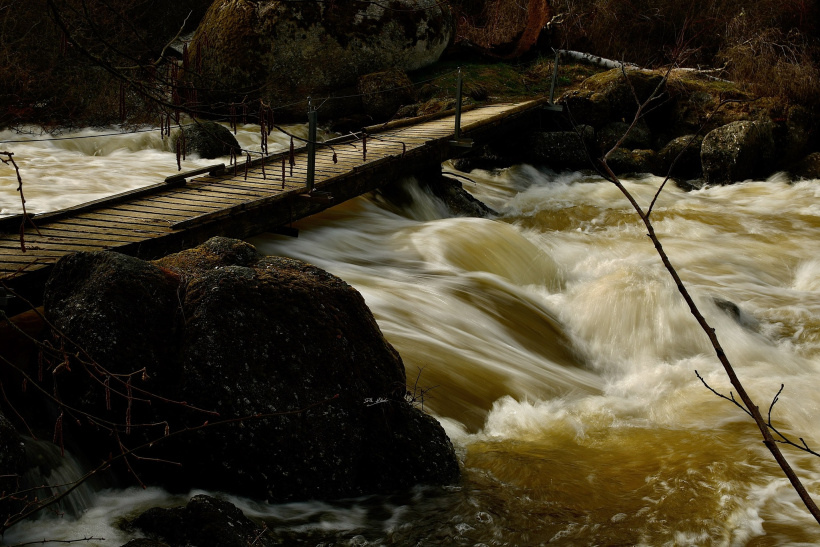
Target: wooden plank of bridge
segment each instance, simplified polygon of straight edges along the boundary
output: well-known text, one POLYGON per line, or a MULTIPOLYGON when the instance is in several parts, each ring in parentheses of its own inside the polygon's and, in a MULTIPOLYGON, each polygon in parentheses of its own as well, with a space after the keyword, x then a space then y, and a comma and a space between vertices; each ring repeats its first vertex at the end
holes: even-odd
MULTIPOLYGON (((287 152, 274 154, 264 159, 264 172, 260 159, 247 166, 242 161, 219 172, 206 168, 186 184, 181 177, 169 184, 158 184, 56 212, 33 217, 39 232, 27 224, 24 236, 26 252, 21 249, 18 227, 7 220, 0 222, 0 276, 12 287, 19 288, 35 300, 49 269, 61 256, 78 251, 114 250, 147 258, 152 258, 195 245, 214 235, 243 237, 284 225, 371 190, 382 183, 425 165, 438 165, 453 154, 447 143, 454 133, 453 116, 410 124, 402 122, 368 128, 367 157, 363 157, 364 142, 357 138, 318 149, 315 162, 316 189, 332 193, 335 201, 322 203, 306 197, 306 156, 304 151, 298 152, 295 166, 286 165, 284 183, 282 177, 282 160, 287 161, 287 152)), ((542 106, 543 100, 525 103, 494 105, 462 112, 462 135, 469 137, 504 125, 508 119, 519 118, 542 106)))

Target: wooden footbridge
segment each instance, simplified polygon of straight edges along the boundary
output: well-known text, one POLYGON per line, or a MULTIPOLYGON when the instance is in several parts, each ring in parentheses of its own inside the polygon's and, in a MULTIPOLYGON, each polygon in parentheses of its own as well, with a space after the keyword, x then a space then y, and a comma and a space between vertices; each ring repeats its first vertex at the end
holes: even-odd
POLYGON ((170 177, 165 182, 56 212, 32 216, 38 230, 26 223, 25 252, 21 249, 19 216, 0 220, 0 277, 10 288, 35 302, 40 302, 44 284, 52 265, 62 256, 79 251, 111 250, 150 259, 195 246, 216 235, 243 238, 263 232, 280 230, 295 221, 375 189, 383 184, 420 171, 440 168, 441 162, 462 154, 470 141, 481 143, 538 122, 542 111, 556 108, 546 99, 513 104, 497 104, 435 118, 417 118, 366 128, 364 132, 323 143, 314 149, 310 144, 294 151, 292 166, 289 151, 270 155, 261 160, 226 167, 222 165, 170 177))

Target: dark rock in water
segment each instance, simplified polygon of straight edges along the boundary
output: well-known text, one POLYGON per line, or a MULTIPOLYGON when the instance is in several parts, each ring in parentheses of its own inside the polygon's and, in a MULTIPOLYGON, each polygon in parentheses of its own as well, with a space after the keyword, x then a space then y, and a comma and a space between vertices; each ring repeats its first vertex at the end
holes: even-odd
POLYGON ((703 178, 689 179, 681 179, 672 177, 671 180, 677 187, 683 190, 688 192, 702 189, 706 186, 706 182, 703 178))
POLYGON ((448 207, 455 216, 465 216, 483 218, 497 213, 482 202, 474 197, 468 192, 464 190, 462 182, 446 176, 439 176, 432 183, 428 183, 428 187, 432 190, 433 194, 440 198, 448 207))
POLYGON ((589 125, 595 128, 600 128, 610 122, 610 107, 606 97, 602 94, 594 91, 575 90, 565 93, 556 103, 564 105, 566 111, 575 124, 589 125))
POLYGON ((746 313, 735 303, 725 299, 717 297, 715 297, 714 302, 716 306, 728 315, 737 323, 743 327, 756 332, 759 328, 759 321, 755 318, 746 313))
MULTIPOLYGON (((127 528, 139 530, 153 540, 161 540, 170 547, 194 546, 199 547, 246 547, 250 545, 268 546, 278 544, 270 540, 264 532, 264 528, 251 521, 234 504, 205 495, 199 495, 192 497, 187 506, 167 509, 157 507, 150 509, 129 523, 127 528)), ((154 541, 143 547, 151 547, 165 544, 154 541)), ((133 546, 129 542, 128 547, 142 547, 133 546)))
MULTIPOLYGON (((238 151, 240 147, 235 137, 227 127, 214 122, 201 122, 194 125, 189 126, 184 129, 185 149, 186 154, 195 154, 202 158, 211 159, 230 155, 232 150, 238 151)), ((178 131, 174 135, 174 146, 181 137, 178 131)))
POLYGON ((764 178, 773 172, 775 149, 771 123, 759 121, 738 121, 720 127, 707 134, 703 141, 701 149, 701 161, 707 182, 715 184, 726 184, 756 178, 764 178))
POLYGON ((598 149, 594 141, 595 132, 591 126, 578 126, 577 131, 563 131, 559 132, 533 131, 525 133, 517 143, 519 154, 524 154, 523 161, 531 163, 540 163, 545 164, 554 169, 589 169, 593 166, 590 159, 597 156, 598 149))
POLYGON ((665 145, 658 154, 658 162, 655 174, 664 177, 668 175, 683 179, 693 179, 702 176, 701 157, 701 148, 703 140, 702 136, 686 135, 674 139, 665 145))
POLYGON ((795 178, 813 180, 820 179, 820 152, 813 152, 791 167, 790 172, 795 178))
POLYGON ((628 149, 648 149, 652 148, 652 134, 645 122, 641 121, 630 129, 630 124, 625 122, 616 121, 608 124, 596 132, 596 138, 599 148, 603 153, 608 151, 625 136, 625 140, 621 143, 621 147, 628 149))
POLYGON ((647 149, 631 150, 624 148, 619 148, 612 153, 609 158, 608 164, 615 174, 636 173, 650 173, 654 171, 657 160, 657 152, 647 149))
MULTIPOLYGON (((260 256, 250 244, 216 237, 201 246, 151 263, 109 252, 79 253, 60 260, 48 282, 45 303, 46 316, 71 338, 78 339, 96 361, 112 374, 133 374, 132 386, 187 403, 182 407, 161 403, 128 405, 128 417, 134 423, 168 421, 171 432, 203 423, 237 419, 224 425, 212 425, 163 440, 142 455, 180 462, 182 467, 140 462, 140 478, 175 488, 209 488, 272 501, 344 497, 401 489, 420 483, 444 484, 457 479, 459 471, 453 448, 437 421, 405 401, 405 375, 402 360, 382 335, 360 294, 341 280, 300 260, 260 256), (192 407, 218 412, 218 416, 196 412, 192 407)), ((106 392, 78 365, 59 377, 65 400, 120 424, 126 414, 126 399, 110 393, 111 411, 107 410, 106 392)), ((164 436, 160 429, 132 428, 129 445, 164 436)), ((88 446, 98 446, 104 458, 112 448, 91 440, 95 432, 79 427, 76 434, 88 435, 88 446)))
POLYGON ((458 158, 452 160, 452 164, 455 169, 462 172, 467 173, 475 169, 483 169, 488 170, 501 167, 508 167, 516 161, 508 156, 510 154, 506 151, 499 150, 497 146, 489 145, 481 145, 474 148, 468 155, 458 158))
POLYGON ((415 102, 414 90, 412 82, 404 72, 397 70, 386 71, 368 74, 359 78, 357 90, 361 95, 363 109, 365 114, 371 117, 374 121, 379 122, 391 119, 396 114, 400 107, 409 105, 415 102))
MULTIPOLYGON (((388 3, 337 2, 331 3, 313 0, 296 2, 235 0, 214 2, 202 20, 188 50, 202 52, 203 85, 214 78, 222 89, 258 93, 265 102, 275 106, 325 95, 342 87, 355 85, 359 76, 391 68, 406 71, 418 69, 436 62, 450 42, 455 28, 453 16, 449 8, 436 0, 392 0, 388 3)), ((208 100, 241 101, 240 96, 208 97, 208 100)), ((324 111, 336 109, 337 104, 327 103, 324 111)), ((304 103, 297 108, 304 113, 304 103)))

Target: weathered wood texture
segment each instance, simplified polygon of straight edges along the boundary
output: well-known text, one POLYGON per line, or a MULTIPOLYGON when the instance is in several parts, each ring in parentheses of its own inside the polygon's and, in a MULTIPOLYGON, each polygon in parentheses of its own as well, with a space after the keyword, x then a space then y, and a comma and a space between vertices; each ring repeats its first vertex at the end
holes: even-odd
MULTIPOLYGON (((243 162, 187 181, 174 177, 171 184, 162 183, 51 213, 34 216, 40 234, 28 225, 25 233, 26 253, 21 250, 19 235, 20 218, 0 219, 0 275, 6 284, 35 302, 39 302, 49 269, 61 256, 78 251, 112 250, 144 258, 151 259, 197 245, 216 235, 241 238, 276 229, 373 190, 385 183, 407 175, 437 167, 444 161, 463 153, 465 149, 450 145, 454 130, 454 116, 420 120, 413 124, 403 122, 368 128, 366 160, 360 138, 334 139, 333 148, 320 146, 316 156, 316 190, 331 195, 333 200, 309 198, 305 187, 307 159, 305 149, 297 149, 295 166, 286 165, 283 179, 281 162, 287 163, 288 152, 273 154, 262 160, 253 161, 247 169, 243 162), (331 159, 335 150, 337 163, 331 159)), ((545 102, 539 100, 516 104, 499 104, 462 112, 462 137, 484 142, 539 121, 545 102)))

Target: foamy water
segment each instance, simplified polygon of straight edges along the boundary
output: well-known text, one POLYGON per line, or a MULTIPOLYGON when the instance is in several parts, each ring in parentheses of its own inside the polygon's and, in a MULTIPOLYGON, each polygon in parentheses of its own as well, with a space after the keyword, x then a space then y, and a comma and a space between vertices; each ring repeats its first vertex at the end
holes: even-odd
MULTIPOLYGON (((706 338, 688 311, 637 218, 615 186, 590 176, 518 166, 495 172, 474 171, 465 187, 500 213, 495 219, 450 218, 442 204, 411 180, 403 181, 415 204, 404 210, 375 198, 354 200, 300 223, 298 240, 265 234, 251 240, 262 252, 304 259, 341 277, 362 292, 386 337, 402 354, 411 387, 426 388, 425 407, 442 421, 462 457, 463 483, 450 489, 422 488, 392 496, 274 506, 231 498, 251 516, 267 522, 272 533, 287 544, 426 545, 812 545, 820 542, 819 530, 760 441, 754 424, 740 410, 708 391, 695 376, 696 369, 713 388, 728 395, 732 389, 706 338)), ((669 186, 653 212, 656 229, 669 256, 712 326, 750 394, 766 410, 782 382, 786 387, 771 417, 779 428, 820 447, 820 394, 816 388, 820 361, 820 182, 788 183, 782 176, 773 179, 687 193, 669 186)), ((114 538, 96 545, 120 545, 130 538, 110 524, 116 514, 184 500, 154 490, 139 495, 132 491, 106 491, 79 520, 41 521, 12 529, 5 541, 31 539, 45 530, 64 539, 94 533, 114 538)), ((787 448, 786 452, 815 498, 820 497, 820 461, 787 448)), ((649 203, 660 180, 649 175, 625 182, 641 203, 649 203)))

